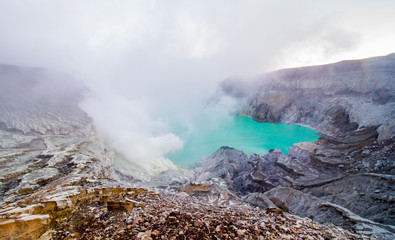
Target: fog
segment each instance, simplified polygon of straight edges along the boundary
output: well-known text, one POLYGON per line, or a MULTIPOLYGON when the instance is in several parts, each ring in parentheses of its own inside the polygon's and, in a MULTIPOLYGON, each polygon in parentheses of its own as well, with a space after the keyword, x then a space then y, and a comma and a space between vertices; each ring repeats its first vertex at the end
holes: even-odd
POLYGON ((190 132, 196 131, 196 121, 206 121, 215 122, 238 108, 231 99, 217 97, 210 105, 207 100, 212 98, 220 82, 229 77, 235 76, 248 79, 266 71, 287 67, 325 63, 346 59, 367 57, 395 52, 395 35, 392 24, 395 20, 394 1, 277 1, 155 1, 151 0, 137 1, 106 1, 102 0, 80 1, 65 1, 36 0, 26 1, 0 0, 0 63, 27 66, 43 67, 66 73, 83 82, 89 90, 80 106, 94 119, 101 138, 130 162, 150 169, 167 153, 182 148, 183 141, 171 131, 174 125, 183 125, 190 132))

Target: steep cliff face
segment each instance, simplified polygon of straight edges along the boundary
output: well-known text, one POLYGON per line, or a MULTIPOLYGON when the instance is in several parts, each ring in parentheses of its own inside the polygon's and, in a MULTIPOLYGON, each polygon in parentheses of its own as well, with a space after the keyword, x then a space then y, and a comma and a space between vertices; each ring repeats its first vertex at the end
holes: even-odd
POLYGON ((225 83, 224 91, 236 97, 246 97, 247 107, 241 111, 259 121, 296 123, 306 125, 332 136, 341 136, 347 132, 366 127, 378 127, 386 123, 385 127, 379 128, 379 133, 383 132, 381 140, 390 138, 394 136, 392 119, 395 115, 395 53, 384 57, 378 57, 360 60, 345 61, 327 65, 280 70, 266 74, 260 79, 249 85, 225 83))
POLYGON ((302 228, 305 236, 322 236, 310 229, 325 229, 327 236, 346 238, 360 238, 340 229, 310 224, 309 220, 297 221, 290 214, 279 218, 277 214, 285 211, 325 223, 333 223, 353 231, 381 239, 394 239, 394 208, 395 143, 394 134, 394 54, 386 57, 357 61, 348 61, 332 65, 284 70, 268 74, 260 81, 250 84, 224 84, 224 91, 248 103, 243 111, 260 121, 297 123, 310 126, 320 131, 321 137, 317 142, 295 144, 286 156, 276 149, 263 156, 255 155, 249 156, 235 149, 223 147, 211 156, 198 162, 194 169, 178 171, 172 170, 151 177, 149 182, 140 181, 132 176, 114 170, 114 153, 99 141, 91 119, 78 106, 85 88, 66 77, 40 69, 0 65, 0 236, 11 239, 15 237, 36 238, 44 233, 63 239, 70 232, 94 237, 97 231, 101 237, 120 236, 145 236, 157 231, 156 226, 160 226, 168 235, 179 234, 179 227, 187 227, 202 234, 216 235, 218 231, 241 236, 278 236, 297 237, 302 228), (262 225, 260 220, 250 223, 251 219, 239 219, 243 212, 250 217, 254 214, 265 216, 264 212, 248 207, 245 203, 265 209, 273 219, 262 225), (205 209, 214 213, 202 224, 195 225, 189 215, 195 213, 197 209, 205 209), (161 199, 145 198, 147 191, 141 189, 117 188, 131 186, 136 186, 166 190, 161 199), (149 209, 135 209, 137 202, 128 195, 135 191, 141 193, 149 209), (239 225, 229 221, 224 231, 222 225, 217 228, 218 221, 233 219, 244 221, 239 225), (185 212, 173 213, 169 207, 181 210, 193 200, 195 204, 185 212), (96 224, 91 232, 79 229, 87 221, 96 224), (145 220, 126 224, 129 213, 132 218, 144 216, 145 220), (165 223, 154 214, 165 209, 165 223), (229 211, 234 212, 238 217, 227 215, 229 211), (56 224, 59 231, 50 231, 56 224), (335 229, 337 233, 333 235, 329 229, 335 229), (116 222, 119 226, 111 227, 116 222))
POLYGON ((209 157, 198 162, 195 169, 195 177, 192 181, 196 183, 209 183, 222 186, 223 190, 228 189, 246 202, 258 207, 265 209, 275 206, 296 215, 307 217, 322 223, 332 223, 352 231, 382 239, 392 239, 395 235, 393 207, 395 201, 393 184, 395 179, 394 174, 394 143, 377 149, 367 148, 363 150, 355 148, 343 156, 344 152, 333 152, 331 156, 321 154, 329 152, 326 142, 318 141, 314 143, 301 143, 293 145, 286 156, 280 150, 274 150, 263 156, 259 156, 254 154, 249 157, 240 151, 229 147, 223 147, 209 157))
POLYGON ((112 163, 112 153, 98 139, 90 118, 77 106, 82 97, 83 87, 65 76, 35 68, 27 68, 4 65, 0 65, 0 186, 0 203, 11 203, 33 194, 62 186, 73 186, 77 188, 81 185, 81 181, 94 181, 94 178, 101 179, 109 178, 113 174, 111 169, 112 163))
POLYGON ((320 222, 331 222, 357 232, 389 240, 395 236, 394 202, 395 190, 393 186, 395 178, 395 144, 394 131, 395 109, 395 53, 387 56, 353 61, 346 61, 327 65, 281 70, 264 75, 260 80, 249 84, 226 82, 223 86, 224 92, 245 102, 245 106, 240 113, 252 116, 256 121, 294 123, 310 126, 320 132, 320 139, 313 143, 300 143, 293 145, 286 156, 275 149, 264 156, 238 157, 241 153, 234 149, 221 149, 210 157, 211 164, 217 166, 224 165, 223 169, 228 169, 227 174, 219 171, 223 167, 198 169, 198 172, 210 171, 205 175, 205 181, 215 178, 222 178, 224 183, 231 189, 244 196, 246 200, 259 206, 268 206, 272 203, 295 214, 313 219, 320 222))
POLYGON ((255 209, 244 204, 228 191, 210 184, 202 185, 187 184, 189 175, 193 175, 191 171, 184 172, 175 170, 152 177, 150 182, 139 182, 140 186, 163 188, 181 189, 181 193, 169 192, 158 195, 139 188, 123 188, 117 187, 131 184, 135 179, 129 175, 125 175, 116 171, 113 164, 114 153, 99 141, 91 119, 78 106, 83 88, 69 79, 44 70, 0 65, 0 239, 135 239, 187 238, 194 239, 211 238, 232 239, 236 237, 248 239, 259 239, 280 237, 293 238, 301 235, 308 238, 334 238, 365 239, 342 229, 318 224, 306 219, 255 209), (219 198, 211 194, 221 192, 219 198))
POLYGON ((64 135, 75 132, 75 129, 81 129, 90 123, 91 119, 78 107, 78 103, 82 100, 84 87, 79 83, 67 76, 37 68, 26 68, 7 65, 0 65, 0 100, 0 129, 5 131, 28 135, 64 135))

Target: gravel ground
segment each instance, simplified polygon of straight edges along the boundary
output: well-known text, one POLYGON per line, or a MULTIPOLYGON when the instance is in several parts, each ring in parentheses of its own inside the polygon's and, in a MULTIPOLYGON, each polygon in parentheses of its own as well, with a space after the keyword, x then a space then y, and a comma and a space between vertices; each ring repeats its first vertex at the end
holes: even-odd
POLYGON ((183 193, 179 194, 145 194, 126 201, 132 202, 135 206, 131 211, 121 207, 115 208, 101 203, 99 198, 96 203, 82 204, 73 211, 68 219, 58 223, 50 233, 53 239, 172 239, 297 239, 368 239, 331 225, 322 225, 314 222, 307 218, 301 218, 279 211, 261 210, 242 204, 231 204, 227 206, 221 206, 203 203, 194 197, 183 193))

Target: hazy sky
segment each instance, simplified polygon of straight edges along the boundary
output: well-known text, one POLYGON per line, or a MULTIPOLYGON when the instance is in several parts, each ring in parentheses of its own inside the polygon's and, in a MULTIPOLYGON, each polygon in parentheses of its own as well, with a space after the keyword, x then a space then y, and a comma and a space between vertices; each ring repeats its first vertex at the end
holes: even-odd
POLYGON ((30 66, 41 66, 66 72, 83 81, 92 92, 81 106, 94 118, 102 136, 134 162, 158 157, 182 146, 180 139, 170 133, 169 122, 173 119, 191 120, 201 117, 199 103, 212 94, 219 82, 230 76, 252 76, 277 68, 327 63, 345 59, 351 59, 388 54, 395 51, 395 1, 387 0, 366 1, 362 0, 321 1, 267 0, 220 1, 212 0, 193 1, 177 0, 160 1, 148 0, 135 1, 129 0, 25 0, 0 0, 0 63, 30 66))

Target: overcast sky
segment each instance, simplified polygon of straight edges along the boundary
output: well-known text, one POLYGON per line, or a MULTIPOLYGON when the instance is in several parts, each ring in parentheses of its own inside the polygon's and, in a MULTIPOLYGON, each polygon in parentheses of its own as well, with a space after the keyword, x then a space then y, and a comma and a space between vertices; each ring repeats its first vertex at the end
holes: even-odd
POLYGON ((68 73, 81 80, 87 85, 91 92, 82 106, 95 120, 102 135, 117 146, 123 144, 121 151, 131 159, 152 159, 181 146, 181 141, 169 131, 169 114, 180 119, 199 116, 197 104, 212 94, 219 82, 230 76, 248 77, 279 68, 328 63, 345 59, 353 59, 388 54, 395 51, 395 1, 387 0, 334 0, 330 1, 258 0, 228 1, 205 0, 197 1, 171 0, 165 1, 143 0, 139 1, 125 0, 0 0, 0 63, 51 68, 68 73), (134 149, 128 153, 125 148, 134 149))

